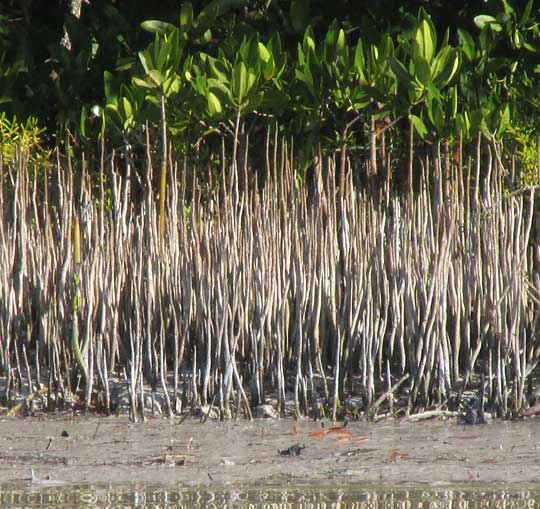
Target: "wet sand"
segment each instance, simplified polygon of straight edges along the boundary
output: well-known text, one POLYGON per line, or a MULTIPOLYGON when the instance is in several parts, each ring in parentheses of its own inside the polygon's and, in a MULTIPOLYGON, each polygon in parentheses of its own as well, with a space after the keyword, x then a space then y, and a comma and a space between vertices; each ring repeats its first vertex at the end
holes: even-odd
POLYGON ((46 481, 63 481, 69 484, 127 484, 190 486, 237 484, 253 485, 300 484, 359 484, 396 485, 484 483, 505 483, 535 486, 540 478, 540 421, 533 419, 514 422, 492 421, 485 425, 465 426, 458 424, 455 419, 414 422, 389 420, 376 423, 362 421, 349 423, 345 430, 327 431, 333 424, 327 421, 323 429, 320 422, 265 419, 222 422, 158 418, 132 424, 126 417, 48 416, 0 419, 0 484, 39 484, 39 480, 30 481, 30 466, 34 469, 36 478, 46 481), (300 444, 300 455, 278 454, 296 444, 300 444))

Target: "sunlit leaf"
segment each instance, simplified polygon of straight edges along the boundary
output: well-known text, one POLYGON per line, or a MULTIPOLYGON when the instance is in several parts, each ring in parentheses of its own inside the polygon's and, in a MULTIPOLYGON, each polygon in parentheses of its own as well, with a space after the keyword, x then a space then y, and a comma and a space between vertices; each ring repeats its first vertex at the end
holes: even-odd
POLYGON ((412 121, 414 127, 416 131, 420 136, 423 140, 427 137, 428 133, 428 131, 424 123, 421 118, 415 115, 411 114, 410 117, 412 121))
POLYGON ((436 41, 436 36, 434 28, 431 22, 426 19, 422 19, 417 29, 415 37, 416 47, 420 56, 429 63, 431 62, 435 51, 436 41))
POLYGON ((151 80, 157 85, 159 86, 164 82, 165 78, 165 77, 160 71, 156 69, 153 69, 149 71, 148 75, 151 80))
POLYGON ((117 104, 118 100, 115 83, 115 79, 112 73, 108 71, 104 71, 104 87, 105 97, 108 104, 117 104))
POLYGON ((152 81, 143 79, 137 77, 133 77, 132 80, 133 84, 140 87, 150 89, 156 88, 158 85, 152 81))
POLYGON ((211 115, 213 115, 220 114, 223 110, 221 103, 216 95, 212 92, 208 92, 207 97, 207 103, 208 109, 211 115))
POLYGON ((479 15, 474 18, 474 22, 481 30, 485 25, 489 25, 489 27, 498 32, 502 30, 502 27, 493 16, 487 15, 479 15))
POLYGON ((271 53, 270 52, 264 44, 260 42, 258 42, 258 49, 259 55, 261 59, 264 63, 269 61, 271 57, 271 53))
POLYGON ((354 62, 355 68, 358 73, 363 76, 364 72, 365 64, 365 60, 363 48, 363 44, 361 39, 359 39, 355 51, 354 62))
POLYGON ((147 20, 141 23, 141 28, 149 32, 162 34, 166 34, 175 29, 175 26, 170 23, 165 22, 157 20, 147 20))
POLYGON ((140 60, 146 73, 148 74, 150 70, 154 68, 154 65, 150 54, 147 50, 143 50, 138 53, 139 57, 140 60))
POLYGON ((132 107, 129 101, 126 97, 122 97, 121 102, 124 115, 124 119, 128 119, 132 117, 133 113, 132 107))

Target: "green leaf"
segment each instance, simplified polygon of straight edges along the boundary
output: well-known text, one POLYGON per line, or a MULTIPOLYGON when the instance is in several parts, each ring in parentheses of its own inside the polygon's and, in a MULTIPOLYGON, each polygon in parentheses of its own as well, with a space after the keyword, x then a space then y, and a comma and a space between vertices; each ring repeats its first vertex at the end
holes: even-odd
POLYGON ((391 57, 389 61, 390 67, 398 79, 404 86, 408 86, 413 80, 412 76, 402 62, 395 57, 391 57))
POLYGON ((474 18, 475 23, 481 30, 486 24, 493 30, 498 32, 502 30, 502 27, 493 16, 487 15, 479 15, 474 18))
POLYGON ((172 51, 171 44, 167 41, 162 41, 162 42, 159 48, 158 56, 156 62, 156 69, 160 71, 160 72, 164 72, 166 69, 169 57, 171 56, 172 51))
POLYGON ((211 30, 209 29, 205 31, 203 35, 203 40, 207 43, 208 43, 212 40, 213 36, 211 30))
POLYGON ((378 47, 380 56, 382 60, 387 60, 394 55, 394 44, 392 38, 389 34, 384 34, 382 38, 378 47))
POLYGON ((228 83, 229 81, 228 74, 230 71, 230 63, 224 58, 223 60, 219 60, 213 57, 208 57, 208 64, 212 73, 212 75, 216 77, 220 81, 228 83))
POLYGON ((124 120, 128 120, 129 119, 133 116, 133 112, 132 107, 129 101, 126 97, 122 97, 121 101, 123 113, 124 120))
POLYGON ((206 75, 201 75, 203 76, 198 76, 191 82, 196 92, 200 94, 205 96, 208 92, 208 84, 207 80, 206 75))
POLYGON ((207 97, 207 102, 208 110, 212 116, 213 115, 214 115, 222 113, 223 109, 220 101, 216 95, 212 92, 208 92, 207 97))
POLYGON ((149 80, 145 80, 137 77, 133 77, 132 79, 132 83, 138 87, 150 89, 157 88, 158 85, 153 82, 153 81, 149 80))
POLYGON ((443 88, 449 84, 455 76, 459 68, 460 63, 457 49, 445 46, 438 54, 434 60, 432 67, 432 78, 435 80, 438 87, 443 88))
POLYGON ((83 106, 81 110, 80 121, 80 133, 82 137, 86 139, 87 137, 87 133, 86 128, 88 117, 88 112, 86 106, 83 106))
POLYGON ((264 97, 265 94, 261 91, 257 93, 252 95, 247 105, 247 109, 251 111, 255 110, 260 106, 263 101, 264 97))
POLYGON ((420 22, 415 35, 415 39, 416 43, 415 48, 417 48, 418 54, 429 63, 431 62, 435 51, 436 41, 436 34, 432 23, 426 18, 420 22))
POLYGON ((470 117, 470 125, 472 129, 478 130, 482 130, 482 124, 486 125, 484 121, 486 115, 488 114, 488 110, 483 108, 479 108, 472 111, 470 117))
POLYGON ((337 45, 338 35, 339 30, 337 20, 333 20, 333 21, 327 31, 324 42, 324 46, 326 51, 326 56, 327 60, 333 59, 335 57, 337 45))
POLYGON ((118 104, 118 98, 116 90, 115 81, 113 74, 108 71, 104 71, 104 91, 106 100, 108 104, 118 104))
POLYGON ((515 11, 511 5, 509 4, 507 0, 502 0, 504 8, 505 14, 506 14, 514 18, 515 16, 515 11))
POLYGON ((249 69, 247 74, 248 80, 247 93, 251 90, 255 83, 257 79, 257 77, 255 73, 250 69, 249 69))
POLYGON ((152 69, 148 74, 149 78, 158 86, 161 86, 164 81, 165 81, 165 77, 160 71, 156 69, 152 69))
POLYGON ((259 56, 262 61, 266 63, 269 62, 272 56, 270 52, 264 44, 260 42, 258 42, 258 48, 259 56))
POLYGON ((529 20, 533 5, 533 0, 529 0, 524 10, 521 18, 519 22, 519 26, 524 26, 529 20))
POLYGON ((150 70, 154 68, 154 65, 150 54, 147 50, 143 50, 138 53, 139 58, 142 64, 144 69, 147 74, 151 71, 150 70))
POLYGON ((416 131, 420 136, 423 140, 427 137, 428 133, 428 131, 424 123, 421 118, 415 115, 411 114, 410 113, 410 118, 416 131))
POLYGON ((148 20, 141 23, 141 28, 149 32, 161 34, 166 34, 170 32, 175 29, 175 26, 169 23, 157 20, 148 20))
POLYGON ((420 56, 415 56, 413 59, 415 74, 418 79, 423 86, 426 87, 431 83, 431 73, 428 61, 420 56))
POLYGON ((436 131, 440 133, 444 129, 445 125, 445 121, 444 112, 440 100, 435 98, 428 101, 428 106, 427 110, 428 112, 428 116, 436 131))
POLYGON ((365 60, 362 40, 359 39, 355 50, 354 63, 356 72, 363 77, 364 73, 365 65, 365 60))
MULTIPOLYGON (((169 53, 165 59, 163 59, 163 65, 168 67, 172 67, 174 68, 178 66, 184 42, 180 40, 180 34, 179 29, 175 28, 171 33, 164 37, 164 41, 165 45, 169 48, 169 53)), ((161 58, 161 54, 158 61, 158 63, 161 58)), ((160 54, 162 49, 160 48, 160 54)))
POLYGON ((468 61, 472 61, 476 56, 476 46, 474 41, 471 35, 467 31, 462 29, 458 29, 458 35, 460 46, 468 61))
POLYGON ((233 96, 237 102, 238 105, 242 104, 243 101, 248 89, 248 81, 247 70, 246 66, 244 62, 240 62, 235 65, 233 71, 232 88, 233 96))
POLYGON ((361 110, 367 107, 371 102, 371 98, 367 92, 360 88, 356 88, 351 95, 351 100, 352 104, 356 110, 361 110))
POLYGON ((274 78, 275 74, 276 68, 274 60, 272 56, 271 55, 269 60, 263 64, 263 74, 264 80, 268 81, 269 80, 273 78, 274 78))
POLYGON ((295 73, 296 79, 304 83, 313 97, 317 97, 315 90, 313 77, 309 68, 307 66, 301 70, 296 68, 295 73))
POLYGON ((166 97, 169 97, 179 92, 181 83, 179 77, 174 74, 167 79, 163 84, 163 91, 166 97))
POLYGON ((134 64, 134 60, 132 56, 129 56, 125 57, 120 57, 116 60, 115 71, 119 72, 131 69, 132 68, 134 64))
POLYGON ((336 45, 337 55, 342 57, 347 48, 345 33, 343 29, 340 29, 338 35, 337 42, 336 40, 336 45))
POLYGON ((469 133, 471 127, 471 123, 468 115, 466 111, 462 114, 457 114, 455 118, 455 122, 457 131, 461 134, 465 136, 469 133))
POLYGON ((458 103, 458 95, 457 86, 453 86, 451 90, 450 89, 451 97, 451 106, 450 117, 453 118, 455 117, 457 113, 458 103))
POLYGON ((220 81, 213 78, 208 78, 208 86, 218 92, 232 105, 234 102, 232 91, 226 84, 220 81))
POLYGON ((510 108, 508 103, 506 103, 500 107, 499 112, 501 131, 501 132, 507 129, 510 125, 510 108))
POLYGON ((316 52, 315 51, 315 47, 316 49, 313 30, 311 26, 309 26, 306 30, 304 35, 302 48, 307 58, 309 55, 310 51, 316 52))

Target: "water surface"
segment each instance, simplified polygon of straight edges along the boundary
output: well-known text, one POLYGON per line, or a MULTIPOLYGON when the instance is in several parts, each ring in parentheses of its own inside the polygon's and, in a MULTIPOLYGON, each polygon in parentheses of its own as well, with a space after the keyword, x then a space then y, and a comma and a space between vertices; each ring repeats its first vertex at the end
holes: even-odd
POLYGON ((384 488, 351 486, 343 487, 275 487, 259 488, 225 487, 216 489, 200 487, 196 489, 128 486, 124 487, 87 486, 58 486, 52 487, 16 486, 0 488, 0 508, 104 508, 115 509, 132 507, 137 508, 208 508, 291 509, 490 509, 536 509, 540 501, 540 490, 532 489, 507 488, 494 486, 421 488, 384 488))

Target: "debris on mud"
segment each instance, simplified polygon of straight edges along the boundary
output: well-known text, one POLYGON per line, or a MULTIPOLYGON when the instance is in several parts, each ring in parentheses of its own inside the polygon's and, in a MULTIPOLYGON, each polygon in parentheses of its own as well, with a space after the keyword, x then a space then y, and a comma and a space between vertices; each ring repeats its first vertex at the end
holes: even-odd
POLYGON ((305 444, 301 445, 298 443, 292 445, 286 449, 278 451, 279 454, 282 455, 299 456, 302 450, 306 448, 305 444))

